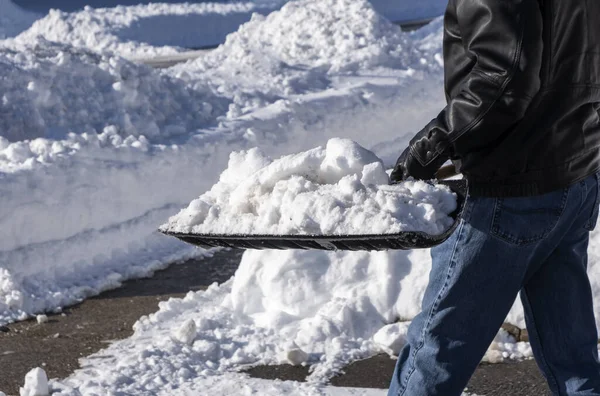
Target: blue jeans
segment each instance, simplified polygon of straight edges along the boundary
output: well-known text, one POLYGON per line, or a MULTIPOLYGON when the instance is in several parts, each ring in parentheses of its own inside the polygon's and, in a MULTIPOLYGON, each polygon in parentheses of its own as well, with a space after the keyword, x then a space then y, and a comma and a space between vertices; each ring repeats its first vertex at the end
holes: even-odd
POLYGON ((503 322, 519 292, 524 307, 526 323, 534 356, 554 395, 600 395, 600 365, 598 359, 598 338, 594 315, 590 283, 586 272, 589 235, 597 220, 599 203, 599 176, 594 175, 567 188, 534 197, 502 198, 468 197, 463 218, 449 241, 431 250, 432 266, 429 282, 422 303, 422 311, 413 321, 409 329, 407 343, 400 353, 389 391, 388 396, 449 396, 461 394, 503 322))

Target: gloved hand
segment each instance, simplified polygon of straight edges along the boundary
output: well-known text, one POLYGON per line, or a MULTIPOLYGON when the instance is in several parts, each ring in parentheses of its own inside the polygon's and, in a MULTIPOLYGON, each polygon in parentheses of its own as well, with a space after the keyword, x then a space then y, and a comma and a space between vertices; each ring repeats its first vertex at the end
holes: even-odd
POLYGON ((439 161, 433 161, 426 166, 422 166, 420 163, 411 152, 410 145, 399 157, 393 170, 390 176, 391 183, 398 183, 405 180, 409 177, 421 180, 425 180, 434 179, 436 173, 439 168, 439 161))

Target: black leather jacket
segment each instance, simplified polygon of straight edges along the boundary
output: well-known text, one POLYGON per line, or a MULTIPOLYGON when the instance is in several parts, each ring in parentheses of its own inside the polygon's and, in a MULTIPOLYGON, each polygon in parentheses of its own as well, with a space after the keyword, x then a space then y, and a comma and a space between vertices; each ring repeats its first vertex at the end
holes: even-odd
POLYGON ((452 159, 469 181, 471 194, 490 196, 523 196, 540 194, 567 186, 596 172, 600 167, 600 0, 449 0, 444 22, 445 87, 448 104, 444 110, 411 140, 411 152, 423 166, 433 163, 440 167, 448 158, 452 159))

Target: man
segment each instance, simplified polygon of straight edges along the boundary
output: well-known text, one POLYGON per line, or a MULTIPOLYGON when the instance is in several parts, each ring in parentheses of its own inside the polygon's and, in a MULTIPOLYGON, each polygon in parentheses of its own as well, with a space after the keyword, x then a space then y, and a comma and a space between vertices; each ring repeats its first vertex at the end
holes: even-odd
POLYGON ((586 270, 589 233, 595 226, 598 213, 600 151, 600 0, 450 0, 445 16, 444 52, 447 107, 411 140, 409 148, 401 155, 391 176, 394 182, 408 178, 431 179, 446 160, 451 159, 469 182, 470 191, 460 225, 448 241, 432 250, 432 270, 420 313, 411 324, 406 347, 401 351, 388 395, 459 396, 520 292, 534 356, 554 395, 600 395, 600 369, 597 346, 598 339, 590 285, 586 270))

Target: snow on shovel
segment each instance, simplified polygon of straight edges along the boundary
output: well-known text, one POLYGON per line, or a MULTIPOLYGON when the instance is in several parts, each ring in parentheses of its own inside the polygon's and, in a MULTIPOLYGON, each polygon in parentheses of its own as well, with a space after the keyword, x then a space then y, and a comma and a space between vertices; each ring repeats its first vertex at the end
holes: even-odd
MULTIPOLYGON (((428 248, 441 243, 449 237, 455 229, 461 216, 467 192, 466 180, 447 180, 436 183, 427 181, 408 181, 392 185, 380 159, 373 153, 348 139, 331 139, 326 146, 273 160, 255 149, 231 154, 228 167, 221 175, 219 182, 162 226, 160 231, 189 243, 203 247, 224 247, 258 249, 378 250, 428 248)), ((454 176, 453 167, 444 167, 438 173, 438 179, 454 176)))

